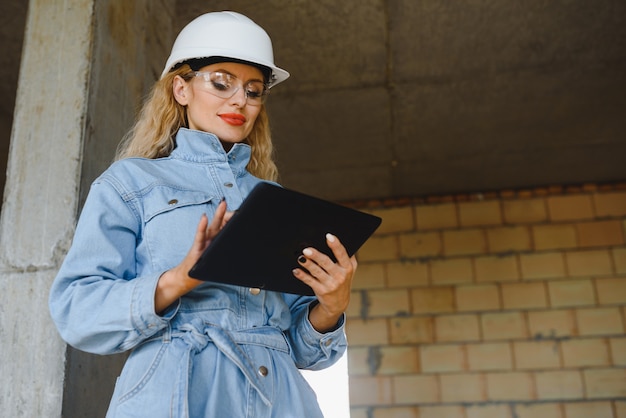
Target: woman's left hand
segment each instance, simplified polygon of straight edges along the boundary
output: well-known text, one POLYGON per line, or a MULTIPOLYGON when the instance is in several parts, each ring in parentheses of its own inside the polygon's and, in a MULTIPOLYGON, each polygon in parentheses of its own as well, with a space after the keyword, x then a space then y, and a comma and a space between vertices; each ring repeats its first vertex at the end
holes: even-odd
POLYGON ((328 245, 337 261, 336 263, 329 257, 323 253, 313 248, 305 248, 302 255, 298 260, 299 264, 307 270, 294 269, 293 273, 295 277, 299 279, 312 288, 319 302, 310 312, 309 319, 314 328, 319 332, 326 332, 336 327, 338 321, 347 308, 350 300, 351 286, 353 277, 357 267, 357 262, 355 256, 349 257, 346 250, 337 237, 327 233, 326 240, 328 245))

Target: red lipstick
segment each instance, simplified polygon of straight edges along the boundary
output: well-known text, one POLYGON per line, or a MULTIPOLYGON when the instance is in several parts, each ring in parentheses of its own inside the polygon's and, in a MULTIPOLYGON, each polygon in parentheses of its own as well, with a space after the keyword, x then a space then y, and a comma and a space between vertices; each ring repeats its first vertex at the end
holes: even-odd
POLYGON ((228 113, 224 114, 220 114, 219 117, 223 120, 230 125, 236 126, 240 126, 244 124, 246 121, 246 119, 244 115, 237 113, 228 113))

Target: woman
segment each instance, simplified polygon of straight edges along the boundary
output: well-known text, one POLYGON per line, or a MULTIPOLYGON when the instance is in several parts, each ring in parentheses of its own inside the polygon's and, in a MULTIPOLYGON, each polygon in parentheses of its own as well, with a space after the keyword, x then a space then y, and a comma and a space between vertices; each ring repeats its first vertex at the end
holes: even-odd
POLYGON ((337 262, 313 248, 306 248, 299 260, 304 269, 294 269, 294 276, 312 287, 317 297, 306 297, 194 280, 186 274, 197 259, 252 188, 261 181, 275 181, 278 172, 271 159, 272 147, 264 101, 269 88, 285 80, 290 74, 274 65, 271 41, 263 29, 244 16, 230 11, 201 15, 186 26, 178 36, 160 80, 155 85, 137 121, 121 147, 118 160, 94 182, 78 223, 73 243, 50 292, 51 314, 63 338, 75 348, 98 354, 111 354, 133 349, 116 384, 107 417, 322 417, 315 395, 297 369, 318 370, 332 365, 345 351, 344 312, 348 304, 352 277, 357 265, 355 258, 348 256, 338 237, 326 236, 337 262))

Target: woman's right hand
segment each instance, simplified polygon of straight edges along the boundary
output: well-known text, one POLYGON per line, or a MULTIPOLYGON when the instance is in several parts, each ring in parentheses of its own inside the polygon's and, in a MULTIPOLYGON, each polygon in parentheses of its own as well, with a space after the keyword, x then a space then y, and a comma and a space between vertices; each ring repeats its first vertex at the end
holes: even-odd
POLYGON ((193 244, 187 255, 180 264, 162 274, 157 284, 155 295, 155 312, 159 314, 180 297, 187 293, 202 283, 203 281, 189 277, 188 272, 198 260, 213 239, 233 215, 233 212, 226 212, 227 206, 224 200, 218 206, 210 225, 207 216, 203 214, 198 225, 193 244))

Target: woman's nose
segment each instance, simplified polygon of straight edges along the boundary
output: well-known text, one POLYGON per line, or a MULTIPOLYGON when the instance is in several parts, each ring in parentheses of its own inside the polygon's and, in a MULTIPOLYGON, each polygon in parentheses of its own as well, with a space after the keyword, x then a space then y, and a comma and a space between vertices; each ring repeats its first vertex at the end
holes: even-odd
POLYGON ((245 88, 240 87, 230 99, 231 103, 232 103, 240 107, 243 107, 247 100, 245 88))

